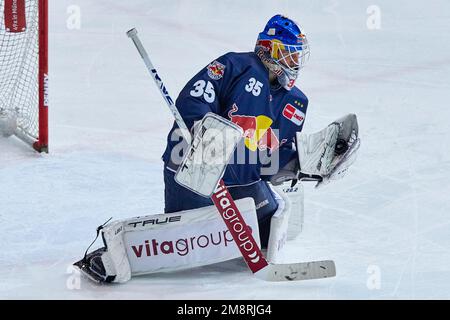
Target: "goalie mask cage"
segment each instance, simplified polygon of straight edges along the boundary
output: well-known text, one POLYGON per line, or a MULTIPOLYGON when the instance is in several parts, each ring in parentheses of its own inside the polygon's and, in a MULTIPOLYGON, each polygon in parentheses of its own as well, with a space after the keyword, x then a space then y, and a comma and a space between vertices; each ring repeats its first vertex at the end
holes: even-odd
POLYGON ((4 119, 12 119, 14 129, 12 133, 20 139, 29 144, 36 150, 40 152, 48 152, 48 0, 0 0, 0 116, 4 119))

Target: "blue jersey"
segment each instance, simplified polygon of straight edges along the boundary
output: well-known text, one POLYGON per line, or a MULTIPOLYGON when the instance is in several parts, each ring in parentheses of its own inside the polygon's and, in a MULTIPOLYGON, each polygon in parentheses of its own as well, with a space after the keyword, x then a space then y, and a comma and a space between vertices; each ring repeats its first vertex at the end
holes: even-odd
MULTIPOLYGON (((188 128, 192 129, 193 123, 202 119, 206 113, 213 112, 241 126, 244 131, 244 137, 236 149, 234 157, 227 166, 223 179, 227 186, 250 184, 269 177, 274 174, 296 155, 293 145, 296 133, 302 130, 308 103, 308 99, 299 88, 294 87, 289 91, 281 87, 270 87, 268 71, 257 55, 253 52, 241 53, 234 53, 230 52, 220 57, 204 68, 189 81, 180 93, 176 101, 176 105, 188 128)), ((163 156, 164 163, 170 170, 176 170, 177 166, 171 158, 172 153, 182 156, 181 148, 173 149, 183 138, 174 139, 174 132, 178 127, 175 122, 167 138, 167 146, 163 156)))

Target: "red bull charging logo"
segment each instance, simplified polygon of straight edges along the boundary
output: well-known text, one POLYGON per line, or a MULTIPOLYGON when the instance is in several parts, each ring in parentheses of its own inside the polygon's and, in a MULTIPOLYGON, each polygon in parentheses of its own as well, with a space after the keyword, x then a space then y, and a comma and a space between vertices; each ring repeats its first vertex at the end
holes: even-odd
POLYGON ((268 149, 272 151, 276 150, 279 146, 279 140, 271 128, 273 121, 270 117, 263 115, 256 116, 240 115, 235 114, 238 110, 237 104, 234 104, 228 114, 229 117, 232 122, 240 126, 244 132, 244 141, 247 148, 252 151, 256 151, 258 149, 262 151, 268 149))
POLYGON ((222 78, 224 74, 225 67, 226 66, 217 61, 214 61, 208 65, 207 70, 208 76, 214 80, 218 80, 222 78))

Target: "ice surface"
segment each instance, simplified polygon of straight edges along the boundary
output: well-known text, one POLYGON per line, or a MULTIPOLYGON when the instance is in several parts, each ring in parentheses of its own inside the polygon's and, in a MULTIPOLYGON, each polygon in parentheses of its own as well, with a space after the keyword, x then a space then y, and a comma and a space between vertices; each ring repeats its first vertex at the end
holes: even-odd
POLYGON ((50 155, 38 155, 14 138, 0 139, 0 298, 67 299, 385 299, 450 298, 450 148, 449 144, 450 94, 450 4, 447 0, 419 1, 375 1, 381 12, 381 30, 369 30, 367 9, 374 1, 153 1, 81 0, 76 2, 81 11, 81 29, 70 29, 73 0, 50 1, 50 155), (125 285, 97 286, 78 276, 71 267, 94 237, 96 227, 111 217, 118 218, 163 212, 162 154, 172 117, 125 32, 135 26, 171 95, 175 97, 186 81, 214 58, 228 51, 251 51, 257 34, 275 13, 285 13, 304 25, 311 47, 311 58, 297 84, 311 100, 304 129, 308 133, 318 130, 342 115, 352 112, 358 115, 362 144, 359 157, 345 179, 317 190, 305 183, 305 230, 296 241, 289 243, 284 258, 285 262, 334 258, 337 268, 337 278, 302 282, 267 283, 252 277, 242 262, 236 261, 174 273, 137 277, 125 285))

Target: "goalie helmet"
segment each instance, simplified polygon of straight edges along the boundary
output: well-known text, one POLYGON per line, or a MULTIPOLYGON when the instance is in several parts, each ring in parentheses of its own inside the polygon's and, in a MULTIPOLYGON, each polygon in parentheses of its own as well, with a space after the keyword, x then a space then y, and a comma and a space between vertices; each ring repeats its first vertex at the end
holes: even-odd
POLYGON ((291 90, 294 85, 300 71, 309 57, 309 47, 306 37, 298 25, 290 19, 281 15, 274 15, 267 23, 263 31, 259 34, 255 48, 255 52, 263 62, 267 69, 276 75, 279 83, 282 86, 287 90, 291 90))

